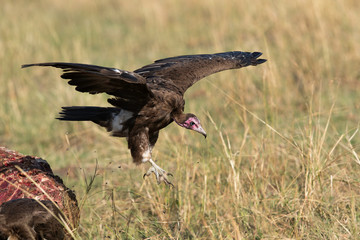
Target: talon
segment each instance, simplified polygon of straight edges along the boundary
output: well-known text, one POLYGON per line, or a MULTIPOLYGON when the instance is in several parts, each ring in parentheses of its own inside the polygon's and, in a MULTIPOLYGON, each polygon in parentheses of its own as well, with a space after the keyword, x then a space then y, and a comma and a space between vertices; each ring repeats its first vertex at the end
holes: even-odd
POLYGON ((145 176, 150 176, 152 172, 153 173, 154 173, 156 176, 155 169, 154 167, 150 167, 148 171, 143 175, 143 178, 147 177, 145 176))
POLYGON ((175 186, 168 180, 167 176, 173 176, 173 174, 169 173, 168 173, 157 165, 156 166, 155 162, 150 159, 149 162, 150 162, 152 166, 149 169, 143 176, 144 179, 146 176, 150 176, 153 172, 155 176, 158 184, 159 184, 162 182, 163 182, 168 185, 170 185, 173 187, 175 186))

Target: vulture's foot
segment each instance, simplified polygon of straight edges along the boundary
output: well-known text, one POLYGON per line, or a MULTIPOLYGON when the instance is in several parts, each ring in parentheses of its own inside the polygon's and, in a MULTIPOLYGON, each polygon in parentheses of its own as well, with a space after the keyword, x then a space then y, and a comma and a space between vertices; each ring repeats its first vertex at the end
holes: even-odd
POLYGON ((145 176, 149 176, 153 173, 155 174, 157 181, 158 185, 159 184, 162 182, 163 182, 168 185, 170 185, 173 187, 175 186, 169 181, 167 177, 170 176, 174 176, 170 173, 168 173, 160 167, 151 159, 149 161, 152 166, 149 169, 144 175, 143 178, 147 177, 145 176))

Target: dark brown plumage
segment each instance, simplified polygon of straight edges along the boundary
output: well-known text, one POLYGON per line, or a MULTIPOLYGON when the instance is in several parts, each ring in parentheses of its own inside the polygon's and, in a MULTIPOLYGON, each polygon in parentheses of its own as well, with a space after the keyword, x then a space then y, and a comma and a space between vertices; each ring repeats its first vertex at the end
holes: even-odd
POLYGON ((22 65, 23 68, 33 66, 49 66, 63 69, 62 78, 69 79, 69 84, 76 86, 76 90, 93 94, 104 93, 114 96, 107 101, 115 107, 110 108, 94 107, 64 107, 58 119, 70 121, 92 121, 106 128, 114 136, 127 138, 132 157, 135 163, 150 162, 152 166, 145 175, 155 173, 159 184, 161 181, 171 184, 165 171, 155 164, 151 157, 151 152, 157 140, 160 130, 174 121, 180 126, 206 135, 197 117, 193 114, 187 114, 183 113, 185 102, 183 98, 185 91, 199 80, 214 73, 229 69, 234 69, 264 63, 266 59, 257 59, 263 54, 259 52, 247 52, 236 51, 213 54, 187 55, 162 59, 131 72, 117 69, 83 64, 55 62, 22 65))
POLYGON ((0 207, 0 239, 23 239, 34 240, 38 239, 57 240, 63 240, 65 236, 63 227, 60 221, 64 218, 57 206, 55 206, 52 202, 47 200, 37 201, 35 199, 24 198, 13 200, 3 203, 0 207))

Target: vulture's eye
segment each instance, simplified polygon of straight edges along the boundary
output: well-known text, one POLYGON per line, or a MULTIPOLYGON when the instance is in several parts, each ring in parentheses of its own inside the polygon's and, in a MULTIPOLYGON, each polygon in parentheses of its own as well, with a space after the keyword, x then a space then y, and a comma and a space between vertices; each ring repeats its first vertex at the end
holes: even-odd
POLYGON ((190 122, 190 126, 193 126, 195 124, 192 120, 192 122, 190 122))

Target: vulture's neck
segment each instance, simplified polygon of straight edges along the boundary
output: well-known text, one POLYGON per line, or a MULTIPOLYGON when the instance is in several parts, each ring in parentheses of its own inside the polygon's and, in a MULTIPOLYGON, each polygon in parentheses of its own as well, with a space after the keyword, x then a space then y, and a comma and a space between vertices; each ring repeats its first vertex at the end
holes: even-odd
POLYGON ((181 112, 179 111, 174 113, 173 112, 172 117, 173 119, 178 125, 183 126, 184 122, 187 120, 188 116, 188 114, 186 114, 181 111, 181 112))

